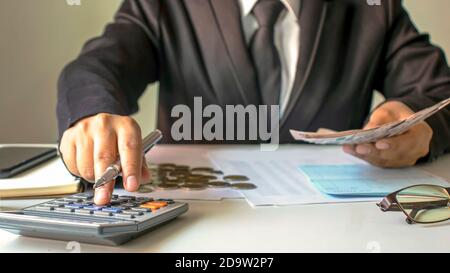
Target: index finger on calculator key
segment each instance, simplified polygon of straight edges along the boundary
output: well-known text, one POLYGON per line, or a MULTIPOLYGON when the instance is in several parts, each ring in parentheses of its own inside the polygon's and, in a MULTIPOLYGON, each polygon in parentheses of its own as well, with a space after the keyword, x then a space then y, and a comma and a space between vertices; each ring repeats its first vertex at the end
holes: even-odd
POLYGON ((114 189, 114 181, 111 182, 106 184, 100 187, 95 189, 95 194, 94 201, 96 205, 105 205, 109 203, 111 199, 112 194, 114 189))

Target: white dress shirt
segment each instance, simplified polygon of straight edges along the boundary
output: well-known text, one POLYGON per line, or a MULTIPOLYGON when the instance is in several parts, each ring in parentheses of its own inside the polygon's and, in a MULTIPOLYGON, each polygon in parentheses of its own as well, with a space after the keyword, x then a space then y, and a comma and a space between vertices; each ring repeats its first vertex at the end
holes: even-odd
MULTIPOLYGON (((280 102, 280 116, 281 118, 287 105, 294 84, 299 56, 300 42, 300 27, 297 14, 299 14, 300 6, 300 0, 279 0, 285 5, 285 10, 281 12, 275 26, 274 40, 280 59, 282 71, 281 79, 280 102)), ((242 18, 242 22, 244 34, 247 44, 249 45, 252 37, 259 28, 258 22, 252 12, 252 10, 258 0, 239 0, 240 7, 242 18)))

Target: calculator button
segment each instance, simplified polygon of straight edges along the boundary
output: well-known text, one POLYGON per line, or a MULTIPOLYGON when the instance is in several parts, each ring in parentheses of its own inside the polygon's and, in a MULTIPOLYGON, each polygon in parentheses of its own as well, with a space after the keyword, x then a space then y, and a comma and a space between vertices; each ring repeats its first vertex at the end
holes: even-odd
POLYGON ((84 209, 94 211, 99 211, 103 208, 105 207, 103 206, 85 206, 84 209))
POLYGON ((69 204, 64 206, 65 208, 80 209, 84 207, 86 205, 81 204, 77 204, 73 203, 75 204, 69 204))
POLYGON ((137 198, 133 196, 119 196, 119 199, 122 200, 134 200, 137 198))
POLYGON ((145 213, 150 212, 151 212, 151 209, 147 208, 143 208, 139 207, 140 208, 131 208, 132 211, 136 211, 145 213))
POLYGON ((120 206, 124 208, 131 208, 139 206, 141 204, 129 203, 122 203, 120 206))
POLYGON ((94 211, 94 213, 93 211, 94 215, 101 216, 112 216, 112 213, 111 212, 101 211, 94 211))
POLYGON ((128 210, 130 211, 123 211, 123 214, 138 216, 144 215, 143 214, 143 212, 138 211, 134 211, 128 210))
POLYGON ((38 206, 34 207, 35 210, 42 211, 51 211, 55 209, 54 207, 42 206, 38 206))
POLYGON ((83 201, 83 199, 77 198, 64 198, 63 201, 70 202, 78 203, 83 201))
POLYGON ((134 215, 126 214, 115 214, 114 217, 124 219, 134 219, 135 217, 134 215))
POLYGON ((125 207, 118 205, 120 206, 110 206, 108 207, 119 209, 123 209, 121 210, 126 209, 128 208, 123 208, 125 207))
POLYGON ((168 205, 169 204, 165 201, 154 201, 152 202, 148 202, 151 204, 155 204, 161 207, 164 207, 168 205))
POLYGON ((170 199, 157 199, 157 201, 163 201, 168 203, 169 204, 174 204, 175 203, 174 200, 170 199))
POLYGON ((160 207, 154 205, 148 204, 143 204, 139 207, 143 208, 147 208, 153 210, 151 211, 155 210, 158 210, 160 207))
POLYGON ((122 211, 123 210, 119 208, 109 207, 105 207, 107 208, 103 208, 102 211, 105 212, 117 213, 121 213, 122 211))
POLYGON ((113 206, 115 207, 111 207, 114 208, 121 209, 122 211, 125 210, 130 210, 130 207, 117 206, 113 206))
POLYGON ((154 200, 153 198, 143 197, 139 197, 135 199, 137 200, 135 201, 146 202, 154 201, 154 200))
POLYGON ((163 201, 152 201, 154 202, 149 202, 141 205, 140 207, 144 208, 148 208, 152 210, 156 210, 161 208, 167 206, 167 202, 163 201))
POLYGON ((74 202, 69 201, 59 200, 55 200, 51 203, 65 205, 73 203, 74 202))
POLYGON ((55 208, 54 210, 57 212, 61 212, 70 213, 74 212, 74 209, 72 208, 55 208))
POLYGON ((143 201, 141 202, 139 202, 133 201, 135 202, 129 202, 132 204, 136 207, 139 207, 141 204, 148 203, 143 201))
POLYGON ((80 209, 76 209, 75 212, 77 214, 88 215, 93 214, 93 211, 92 210, 80 209))
POLYGON ((122 204, 122 202, 117 200, 118 201, 112 201, 107 205, 112 206, 117 206, 122 204))
POLYGON ((133 201, 129 201, 129 202, 142 203, 154 201, 154 199, 152 198, 147 198, 147 200, 143 199, 137 199, 133 201))
POLYGON ((51 207, 52 208, 62 207, 65 206, 61 204, 45 203, 39 206, 51 207))
POLYGON ((94 194, 90 192, 86 192, 88 193, 81 193, 73 195, 72 197, 76 198, 85 199, 83 200, 92 199, 94 196, 94 194))

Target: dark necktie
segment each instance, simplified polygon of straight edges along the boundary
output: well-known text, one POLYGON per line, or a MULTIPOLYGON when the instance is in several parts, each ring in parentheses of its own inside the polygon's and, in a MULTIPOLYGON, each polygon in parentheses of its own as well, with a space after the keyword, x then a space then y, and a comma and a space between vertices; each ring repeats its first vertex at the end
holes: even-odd
POLYGON ((279 56, 274 39, 274 28, 280 13, 284 8, 283 3, 279 0, 259 0, 253 9, 253 13, 259 25, 259 28, 254 35, 250 44, 252 56, 257 74, 258 81, 263 103, 267 105, 279 105, 280 92, 281 86, 281 65, 279 56))

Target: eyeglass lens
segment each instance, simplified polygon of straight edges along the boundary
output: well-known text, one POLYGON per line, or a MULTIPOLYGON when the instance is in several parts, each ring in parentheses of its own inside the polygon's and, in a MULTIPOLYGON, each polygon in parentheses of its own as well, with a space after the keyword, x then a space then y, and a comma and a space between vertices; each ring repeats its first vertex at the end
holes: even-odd
POLYGON ((445 188, 437 186, 425 185, 415 186, 400 191, 396 196, 398 204, 415 222, 422 223, 430 223, 444 221, 450 219, 450 196, 445 188))

